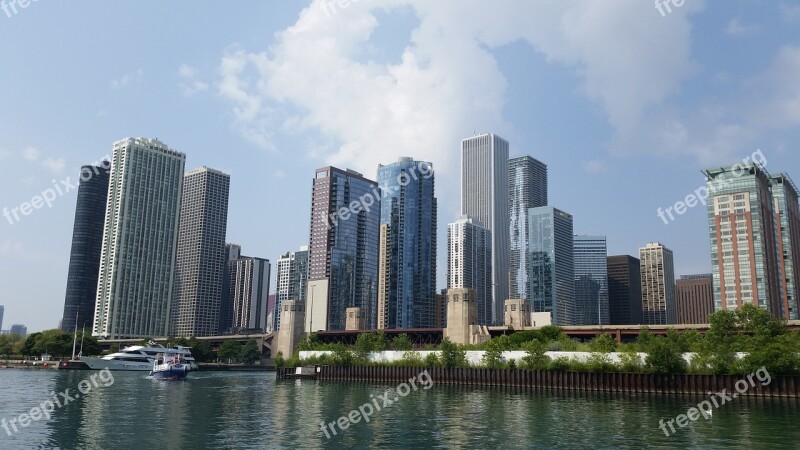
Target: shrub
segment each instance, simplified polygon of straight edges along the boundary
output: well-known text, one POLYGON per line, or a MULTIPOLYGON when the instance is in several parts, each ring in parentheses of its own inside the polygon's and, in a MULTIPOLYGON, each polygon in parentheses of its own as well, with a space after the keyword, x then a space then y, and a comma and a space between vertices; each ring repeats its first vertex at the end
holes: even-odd
POLYGON ((571 364, 569 358, 565 357, 560 357, 550 362, 548 369, 554 371, 566 371, 571 368, 571 364))
POLYGON ((595 337, 589 344, 590 349, 592 352, 607 353, 614 352, 616 348, 617 344, 615 339, 608 334, 603 333, 595 337))
POLYGON ((467 367, 468 365, 465 351, 456 344, 451 342, 449 338, 445 338, 440 345, 441 355, 441 365, 448 368, 459 367, 467 367))
POLYGON ((419 352, 411 351, 406 351, 403 356, 400 362, 400 365, 410 367, 419 367, 423 366, 423 360, 419 352))
POLYGON ((400 351, 405 351, 412 350, 413 346, 407 334, 403 333, 393 338, 391 345, 392 349, 400 351))
POLYGON ((441 362, 439 356, 435 353, 429 353, 424 359, 424 366, 432 368, 433 367, 437 367, 441 366, 441 362))
POLYGON ((619 355, 620 359, 620 369, 624 372, 640 372, 643 370, 643 366, 640 355, 638 353, 635 348, 629 348, 624 352, 619 355))
POLYGON ((273 361, 274 361, 275 366, 279 369, 284 367, 286 362, 283 356, 282 352, 278 352, 273 361))
POLYGON ((657 338, 650 344, 650 348, 646 360, 646 365, 647 369, 654 373, 671 374, 676 374, 686 372, 686 364, 681 352, 677 345, 673 342, 663 338, 657 338))
POLYGON ((545 353, 546 349, 545 344, 537 340, 533 341, 527 342, 523 345, 523 348, 526 352, 526 356, 523 357, 522 361, 523 367, 529 370, 547 370, 550 359, 545 353))
POLYGON ((619 366, 613 362, 607 353, 593 353, 587 360, 585 364, 587 372, 615 372, 619 371, 619 366))

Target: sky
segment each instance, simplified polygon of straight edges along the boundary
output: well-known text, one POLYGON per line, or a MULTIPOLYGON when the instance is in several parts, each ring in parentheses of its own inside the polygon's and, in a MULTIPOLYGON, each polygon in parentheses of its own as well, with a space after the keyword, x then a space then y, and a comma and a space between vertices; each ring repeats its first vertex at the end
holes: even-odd
POLYGON ((549 203, 573 215, 576 234, 607 235, 609 254, 638 254, 639 247, 658 240, 674 251, 676 275, 710 272, 707 212, 702 203, 662 221, 658 214, 704 185, 703 169, 739 162, 759 151, 769 172, 787 172, 800 182, 800 2, 754 0, 661 2, 661 10, 647 0, 561 0, 433 1, 429 0, 199 1, 37 1, 0 11, 0 208, 13 210, 51 187, 63 187, 59 196, 15 220, 0 216, 0 304, 5 305, 4 329, 21 322, 32 332, 56 327, 62 316, 74 216, 79 168, 110 154, 113 142, 129 136, 156 138, 187 155, 187 170, 205 165, 231 174, 227 240, 241 245, 244 255, 268 258, 274 263, 280 255, 308 243, 311 182, 316 168, 328 165, 354 169, 374 179, 378 166, 406 156, 434 163, 439 204, 439 285, 445 288, 446 226, 459 216, 460 140, 478 133, 495 132, 510 142, 512 156, 530 155, 549 165, 549 203))

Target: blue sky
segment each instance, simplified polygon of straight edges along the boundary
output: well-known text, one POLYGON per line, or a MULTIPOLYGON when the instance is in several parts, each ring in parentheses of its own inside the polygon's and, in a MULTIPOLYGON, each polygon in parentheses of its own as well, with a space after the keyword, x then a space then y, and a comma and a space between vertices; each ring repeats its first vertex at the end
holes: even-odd
MULTIPOLYGON (((800 4, 791 1, 688 1, 662 16, 650 1, 497 1, 361 0, 342 7, 328 1, 61 2, 40 0, 9 15, 0 10, 0 208, 12 209, 70 176, 75 181, 80 166, 109 155, 113 141, 130 136, 156 137, 188 155, 187 170, 204 164, 232 174, 228 241, 241 244, 244 254, 274 259, 307 243, 311 181, 314 169, 329 164, 353 168, 375 178, 377 163, 390 163, 405 155, 434 163, 440 208, 440 250, 444 248, 446 224, 458 216, 459 141, 475 132, 496 132, 510 141, 512 155, 530 154, 550 165, 550 203, 575 215, 575 233, 608 235, 609 254, 638 254, 639 246, 658 240, 674 250, 677 274, 711 271, 705 207, 694 207, 666 226, 655 214, 703 185, 702 168, 737 162, 761 148, 771 172, 787 171, 800 182, 797 147, 800 136, 800 4)), ((6 305, 3 328, 22 322, 32 331, 55 327, 62 314, 76 197, 74 189, 13 224, 0 217, 0 304, 6 305)), ((444 251, 440 251, 439 281, 444 286, 444 251)))

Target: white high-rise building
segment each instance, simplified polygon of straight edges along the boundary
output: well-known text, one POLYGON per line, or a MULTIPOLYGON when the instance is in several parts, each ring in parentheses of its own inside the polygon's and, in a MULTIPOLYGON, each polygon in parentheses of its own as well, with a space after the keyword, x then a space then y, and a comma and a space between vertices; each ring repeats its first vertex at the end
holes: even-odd
POLYGON ((492 297, 490 301, 492 308, 492 324, 502 324, 504 302, 509 296, 509 206, 508 202, 509 184, 508 174, 509 142, 494 134, 482 134, 462 140, 461 183, 462 192, 461 207, 461 214, 478 219, 492 234, 492 297))
POLYGON ((304 305, 306 298, 306 291, 308 275, 308 246, 302 246, 298 252, 288 252, 277 260, 277 282, 276 297, 273 315, 273 330, 277 332, 280 328, 281 304, 284 300, 295 300, 297 305, 304 305))
POLYGON ((139 138, 127 138, 114 143, 104 229, 94 320, 93 335, 108 339, 160 337, 168 335, 174 287, 174 272, 185 161, 186 155, 155 139, 139 138))
POLYGON ((668 325, 677 323, 677 306, 676 301, 673 253, 670 249, 659 243, 650 243, 640 249, 640 272, 641 276, 643 321, 643 325, 668 325))
POLYGON ((447 285, 448 289, 463 288, 469 288, 475 290, 477 307, 477 325, 489 325, 492 321, 492 272, 491 268, 492 260, 492 233, 487 229, 476 219, 463 216, 456 221, 448 225, 448 262, 447 285))
POLYGON ((176 268, 175 305, 173 312, 174 335, 182 337, 201 336, 214 336, 218 332, 223 279, 226 259, 226 237, 230 176, 217 170, 201 167, 185 174, 183 188, 176 268))

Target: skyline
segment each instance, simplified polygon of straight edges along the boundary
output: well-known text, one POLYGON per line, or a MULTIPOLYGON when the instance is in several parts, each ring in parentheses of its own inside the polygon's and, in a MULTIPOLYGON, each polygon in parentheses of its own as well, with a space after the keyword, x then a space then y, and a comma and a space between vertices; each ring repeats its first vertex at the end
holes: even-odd
MULTIPOLYGON (((444 287, 446 224, 458 219, 458 156, 460 140, 478 132, 495 132, 510 141, 510 157, 529 155, 549 165, 550 203, 574 214, 576 234, 608 235, 608 253, 634 255, 645 242, 661 241, 675 252, 676 275, 710 272, 706 208, 693 208, 667 225, 655 214, 704 184, 702 169, 732 164, 760 148, 769 160, 769 171, 798 175, 798 156, 791 151, 799 136, 800 114, 790 106, 800 93, 796 74, 800 65, 800 43, 788 34, 798 20, 790 3, 759 6, 746 1, 730 4, 688 3, 663 17, 648 2, 546 4, 524 5, 466 3, 452 21, 453 6, 396 0, 355 3, 328 16, 317 1, 309 6, 264 2, 226 10, 206 2, 188 11, 176 5, 156 5, 144 12, 131 3, 85 7, 41 2, 10 17, 0 16, 0 36, 7 42, 6 61, 15 70, 0 75, 0 101, 9 108, 0 113, 0 166, 2 194, 0 208, 13 209, 47 189, 75 184, 81 166, 100 160, 114 142, 127 136, 159 137, 188 156, 187 167, 209 166, 232 174, 228 242, 241 243, 251 254, 274 260, 306 243, 310 183, 314 168, 330 165, 357 170, 374 180, 378 163, 389 164, 402 155, 432 162, 437 167, 439 288, 444 287), (157 52, 165 36, 110 36, 102 42, 88 37, 110 21, 150 21, 174 38, 175 52, 157 52), (635 43, 607 30, 634 26, 644 34, 635 43), (574 32, 568 35, 551 25, 564 19, 574 32), (608 59, 607 48, 627 49, 608 59), (190 31, 200 27, 210 31, 201 37, 190 31), (60 76, 52 77, 52 64, 60 66, 60 76), (297 219, 274 221, 276 214, 297 219), (321 65, 332 67, 325 74, 316 69, 321 65), (617 73, 617 65, 633 69, 617 73), (292 51, 302 44, 307 53, 292 51)), ((15 222, 0 217, 0 269, 7 323, 24 323, 32 331, 56 327, 63 309, 77 189, 73 188, 15 222)))

